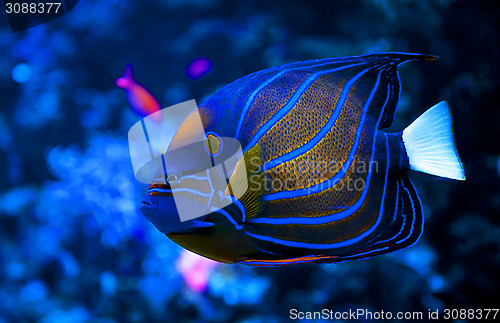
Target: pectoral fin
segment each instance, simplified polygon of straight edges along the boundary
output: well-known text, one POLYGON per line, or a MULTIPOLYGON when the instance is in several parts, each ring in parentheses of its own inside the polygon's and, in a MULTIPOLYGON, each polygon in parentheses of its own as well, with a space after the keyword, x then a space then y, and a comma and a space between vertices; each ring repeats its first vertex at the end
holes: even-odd
POLYGON ((229 180, 229 182, 224 194, 234 196, 242 203, 245 208, 246 215, 246 219, 250 219, 262 212, 262 208, 263 206, 261 198, 264 193, 262 166, 263 162, 261 148, 259 144, 246 151, 238 162, 229 180))

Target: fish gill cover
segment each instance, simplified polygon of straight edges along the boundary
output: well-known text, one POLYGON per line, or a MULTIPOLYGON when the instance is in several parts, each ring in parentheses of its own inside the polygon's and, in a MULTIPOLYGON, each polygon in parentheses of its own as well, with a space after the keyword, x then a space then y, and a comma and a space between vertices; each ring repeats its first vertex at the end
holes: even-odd
POLYGON ((0 14, 0 161, 0 322, 161 322, 177 320, 220 322, 282 322, 290 319, 290 310, 344 312, 349 310, 422 312, 426 316, 429 310, 462 309, 498 308, 499 277, 500 181, 498 175, 499 137, 499 65, 498 21, 500 13, 495 2, 455 0, 395 1, 288 1, 286 6, 277 1, 81 1, 62 17, 13 34, 7 14, 0 14), (124 103, 123 93, 112 84, 128 63, 134 64, 136 79, 141 80, 165 107, 195 98, 199 103, 233 79, 265 68, 301 60, 391 51, 425 52, 441 56, 436 63, 400 68, 404 83, 393 131, 400 131, 433 104, 445 98, 452 106, 456 144, 467 170, 467 182, 457 183, 413 176, 424 204, 426 229, 418 245, 398 253, 350 263, 269 268, 216 264, 182 250, 152 226, 139 211, 140 201, 148 186, 135 181, 126 134, 139 119, 124 103), (192 62, 202 57, 211 61, 211 72, 202 74, 209 67, 195 68, 197 80, 186 75, 192 62))

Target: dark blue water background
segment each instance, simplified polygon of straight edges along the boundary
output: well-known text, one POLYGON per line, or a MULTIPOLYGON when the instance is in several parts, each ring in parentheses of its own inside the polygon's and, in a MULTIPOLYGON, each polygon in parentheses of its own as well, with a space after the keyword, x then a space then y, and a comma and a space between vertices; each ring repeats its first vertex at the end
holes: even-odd
POLYGON ((500 13, 494 1, 439 0, 275 1, 170 0, 166 1, 82 0, 72 11, 58 19, 23 32, 12 33, 4 11, 0 15, 0 322, 172 322, 182 318, 184 322, 285 322, 292 307, 303 311, 327 309, 342 310, 363 308, 374 311, 420 311, 427 314, 428 309, 499 307, 500 270, 500 82, 500 13), (221 265, 209 270, 204 292, 188 287, 179 258, 183 250, 158 232, 137 210, 147 186, 135 181, 128 154, 127 131, 138 119, 127 105, 123 91, 114 86, 114 79, 122 74, 126 63, 134 64, 136 77, 166 106, 194 98, 200 102, 223 85, 253 71, 298 60, 363 54, 384 51, 410 51, 440 55, 437 62, 413 62, 401 67, 403 91, 393 131, 399 131, 436 102, 448 99, 453 111, 457 145, 466 170, 467 182, 455 182, 422 175, 413 177, 425 207, 426 227, 421 243, 405 251, 360 262, 326 265, 304 265, 282 268, 254 268, 236 265, 221 265), (199 56, 211 59, 213 69, 195 80, 186 76, 186 67, 199 56))

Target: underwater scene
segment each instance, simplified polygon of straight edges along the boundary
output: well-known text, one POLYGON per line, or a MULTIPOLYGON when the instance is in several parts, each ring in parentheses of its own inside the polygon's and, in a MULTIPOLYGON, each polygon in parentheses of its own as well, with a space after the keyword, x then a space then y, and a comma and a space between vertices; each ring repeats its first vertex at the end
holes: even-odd
POLYGON ((241 322, 401 322, 436 321, 459 322, 500 320, 500 4, 495 1, 439 0, 318 0, 312 1, 142 0, 3 1, 0 22, 0 323, 15 322, 241 322))

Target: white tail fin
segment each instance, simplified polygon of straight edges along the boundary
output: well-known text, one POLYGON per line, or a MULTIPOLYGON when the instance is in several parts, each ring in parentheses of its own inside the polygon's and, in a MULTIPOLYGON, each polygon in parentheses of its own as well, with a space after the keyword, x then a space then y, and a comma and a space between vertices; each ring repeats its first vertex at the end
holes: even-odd
POLYGON ((403 131, 403 140, 409 160, 410 168, 413 170, 452 179, 465 180, 465 176, 462 164, 456 150, 453 139, 452 120, 448 105, 445 101, 441 101, 425 112, 403 131))

